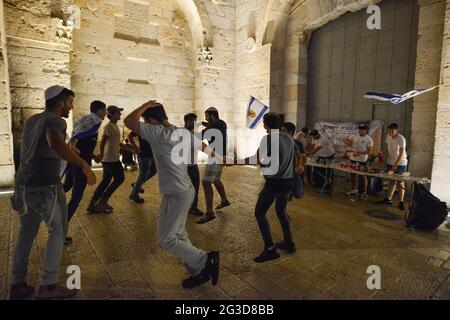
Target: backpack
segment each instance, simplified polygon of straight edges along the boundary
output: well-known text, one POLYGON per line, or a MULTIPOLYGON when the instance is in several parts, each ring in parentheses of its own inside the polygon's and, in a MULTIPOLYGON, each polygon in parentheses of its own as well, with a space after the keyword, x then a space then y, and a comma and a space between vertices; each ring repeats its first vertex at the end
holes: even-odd
POLYGON ((414 192, 411 206, 406 219, 406 227, 414 226, 417 229, 430 231, 434 230, 444 222, 448 214, 447 204, 441 201, 430 192, 421 184, 414 182, 414 192))

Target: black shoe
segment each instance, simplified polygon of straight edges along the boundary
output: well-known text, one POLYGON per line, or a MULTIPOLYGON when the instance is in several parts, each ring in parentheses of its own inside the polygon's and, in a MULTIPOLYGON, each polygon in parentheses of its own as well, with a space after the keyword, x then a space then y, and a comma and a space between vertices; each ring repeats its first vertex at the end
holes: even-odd
POLYGON ((292 242, 287 242, 284 241, 276 243, 276 247, 279 249, 283 250, 291 254, 296 252, 296 248, 294 243, 292 242))
POLYGON ((201 285, 207 282, 211 279, 213 285, 217 285, 219 274, 219 251, 210 251, 208 255, 205 267, 197 276, 192 276, 182 281, 183 288, 187 289, 191 289, 201 285))
POLYGON ((189 213, 190 214, 197 216, 203 216, 204 214, 204 212, 203 212, 196 207, 194 208, 190 208, 189 213))
POLYGON ((264 251, 257 257, 252 260, 257 263, 261 263, 279 258, 280 256, 277 251, 275 246, 271 249, 264 249, 264 251))
POLYGON ((129 197, 129 199, 135 202, 136 203, 144 203, 144 199, 139 197, 139 195, 135 195, 131 194, 129 197))
POLYGON ((399 204, 399 209, 403 211, 406 209, 405 205, 403 201, 400 201, 399 204))
POLYGON ((10 291, 10 300, 17 300, 26 299, 32 296, 34 292, 35 288, 36 287, 30 286, 28 285, 26 281, 21 283, 12 285, 10 291))
POLYGON ((210 276, 207 273, 207 272, 202 271, 199 275, 195 276, 191 276, 188 278, 182 281, 182 287, 186 289, 192 289, 205 283, 209 281, 210 280, 210 276))
POLYGON ((219 258, 219 252, 217 251, 212 251, 208 253, 208 255, 207 260, 205 268, 209 274, 211 278, 213 286, 214 285, 216 285, 218 281, 219 275, 219 267, 220 263, 219 258))
POLYGON ((383 204, 392 205, 392 200, 387 199, 389 198, 384 198, 383 200, 375 201, 375 203, 379 204, 383 204))
MULTIPOLYGON (((140 188, 139 193, 141 193, 141 194, 145 192, 143 188, 140 188)), ((132 182, 131 187, 134 188, 135 183, 133 183, 132 182)))
POLYGON ((70 237, 66 237, 64 241, 64 244, 67 245, 72 243, 73 241, 74 240, 70 237))

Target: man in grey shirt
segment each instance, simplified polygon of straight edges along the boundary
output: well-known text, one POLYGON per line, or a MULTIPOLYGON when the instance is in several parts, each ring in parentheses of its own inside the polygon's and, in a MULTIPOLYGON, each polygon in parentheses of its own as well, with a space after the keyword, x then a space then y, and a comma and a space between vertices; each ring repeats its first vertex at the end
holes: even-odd
POLYGON ((58 285, 58 270, 65 237, 67 233, 67 205, 65 195, 60 180, 60 168, 61 158, 82 169, 87 179, 88 185, 93 185, 95 181, 95 176, 87 162, 65 143, 66 123, 61 117, 67 118, 73 106, 74 93, 70 90, 60 86, 52 86, 45 91, 46 107, 45 111, 31 117, 27 122, 24 129, 20 165, 15 177, 14 193, 11 199, 13 209, 20 214, 20 228, 14 253, 13 264, 13 276, 10 294, 10 299, 22 299, 30 297, 35 289, 27 284, 26 279, 28 268, 28 261, 33 242, 39 230, 40 225, 43 220, 48 228, 48 238, 45 254, 42 280, 36 299, 66 298, 76 294, 78 290, 70 290, 64 286, 58 285))
MULTIPOLYGON (((292 253, 296 252, 296 248, 292 238, 292 234, 286 210, 289 197, 293 185, 294 171, 295 142, 288 134, 279 131, 281 124, 281 119, 276 113, 266 113, 263 119, 264 127, 268 134, 262 138, 261 142, 256 155, 259 163, 262 168, 262 173, 265 178, 265 184, 259 195, 255 208, 255 215, 264 243, 264 249, 261 254, 253 259, 256 263, 260 263, 280 258, 276 248, 292 253), (268 210, 275 201, 275 210, 281 225, 284 237, 284 241, 274 243, 272 237, 269 223, 266 216, 268 210), (278 140, 278 149, 271 143, 278 140), (266 162, 270 159, 270 163, 266 162)), ((251 157, 237 161, 237 163, 246 163, 251 157)))
MULTIPOLYGON (((160 211, 158 230, 160 247, 178 257, 184 264, 191 276, 181 283, 184 288, 191 289, 211 280, 213 285, 217 284, 219 273, 219 252, 213 251, 207 253, 193 246, 190 241, 185 226, 188 212, 194 198, 194 189, 187 172, 187 165, 182 163, 178 164, 172 161, 172 151, 186 132, 185 128, 180 130, 168 122, 168 118, 162 104, 150 101, 135 110, 124 119, 125 126, 143 138, 151 145, 158 173, 160 190, 163 195, 160 211), (142 115, 145 122, 139 122, 142 115)), ((188 149, 190 150, 190 143, 188 149)))

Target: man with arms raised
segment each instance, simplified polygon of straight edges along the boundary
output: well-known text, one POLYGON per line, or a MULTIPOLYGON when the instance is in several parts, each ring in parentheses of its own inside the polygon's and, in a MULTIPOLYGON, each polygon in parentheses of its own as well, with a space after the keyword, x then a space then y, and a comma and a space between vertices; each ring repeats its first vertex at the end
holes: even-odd
MULTIPOLYGON (((217 284, 219 273, 219 251, 212 251, 208 253, 193 246, 190 241, 185 226, 187 216, 193 200, 195 192, 187 172, 187 167, 185 163, 175 163, 172 158, 173 148, 180 143, 180 139, 186 138, 185 132, 190 139, 190 134, 187 130, 178 128, 169 123, 163 105, 154 101, 150 101, 135 110, 124 119, 125 126, 146 140, 151 146, 159 178, 160 191, 163 195, 160 210, 158 230, 160 247, 178 257, 184 264, 191 276, 181 283, 184 288, 191 289, 211 280, 213 285, 217 284), (146 122, 139 122, 141 115, 146 122)), ((186 148, 190 151, 190 142, 186 148)))

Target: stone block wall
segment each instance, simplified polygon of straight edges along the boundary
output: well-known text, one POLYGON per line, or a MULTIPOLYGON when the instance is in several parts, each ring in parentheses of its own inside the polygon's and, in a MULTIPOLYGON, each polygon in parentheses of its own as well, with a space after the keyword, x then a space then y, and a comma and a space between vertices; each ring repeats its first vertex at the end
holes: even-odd
MULTIPOLYGON (((436 85, 440 83, 441 62, 441 57, 443 45, 442 38, 444 26, 445 4, 446 0, 436 1, 428 1, 417 1, 420 7, 419 12, 419 25, 416 57, 415 80, 415 88, 428 88, 436 85)), ((410 152, 410 170, 417 175, 430 177, 433 164, 434 140, 436 129, 436 115, 439 91, 442 91, 442 88, 414 98, 413 105, 414 109, 412 114, 410 152)))
POLYGON ((11 184, 14 172, 13 155, 13 142, 11 128, 11 105, 9 80, 8 57, 6 43, 6 39, 3 2, 0 2, 0 151, 0 188, 11 184))
POLYGON ((450 0, 445 0, 445 16, 442 51, 440 79, 441 87, 440 85, 436 115, 436 126, 432 172, 432 181, 431 191, 443 201, 446 201, 450 207, 450 0))
POLYGON ((74 29, 73 45, 70 63, 72 88, 77 92, 75 119, 89 112, 90 102, 97 99, 104 101, 107 105, 116 105, 125 109, 123 116, 149 99, 156 99, 165 105, 170 121, 177 125, 183 125, 183 115, 194 110, 194 73, 193 69, 195 48, 191 42, 191 33, 185 17, 175 1, 170 0, 148 1, 133 1, 129 0, 117 1, 97 1, 98 6, 93 7, 84 1, 74 1, 81 8, 81 22, 80 29, 74 29))
POLYGON ((271 44, 261 46, 262 43, 257 43, 257 36, 258 26, 265 13, 266 6, 269 1, 255 1, 237 0, 236 5, 236 48, 235 56, 236 62, 234 76, 234 128, 239 131, 239 136, 238 145, 236 149, 239 157, 248 156, 255 152, 258 146, 260 138, 266 133, 261 122, 256 129, 248 129, 246 125, 248 101, 251 95, 265 104, 270 106, 271 111, 275 111, 270 103, 270 74, 271 44))
MULTIPOLYGON (((236 44, 235 34, 236 22, 236 8, 234 0, 227 0, 216 3, 212 1, 203 1, 204 9, 208 16, 209 34, 203 46, 212 46, 213 62, 209 65, 196 61, 195 67, 195 111, 199 120, 204 120, 204 111, 211 106, 218 108, 220 118, 227 122, 228 128, 233 128, 235 116, 234 95, 235 48, 236 44)), ((234 150, 233 139, 229 139, 229 151, 234 150)))
MULTIPOLYGON (((18 160, 23 127, 26 121, 31 115, 41 112, 45 108, 44 91, 48 86, 57 84, 70 87, 69 62, 69 54, 71 43, 71 29, 64 25, 68 15, 64 13, 67 9, 69 2, 64 0, 51 2, 38 0, 30 1, 17 1, 9 0, 4 2, 4 12, 6 40, 6 45, 8 53, 8 59, 12 116, 12 130, 14 141, 14 160, 18 160)), ((72 119, 68 118, 68 130, 71 131, 72 119)))

